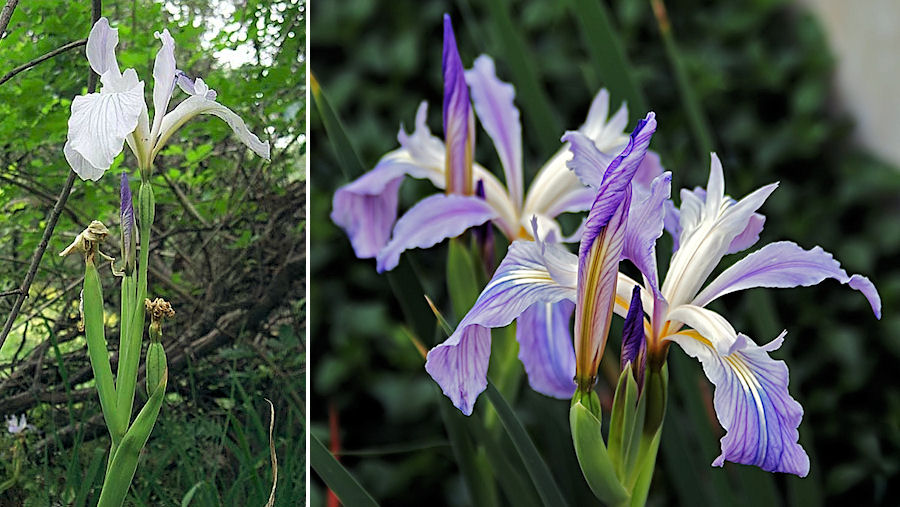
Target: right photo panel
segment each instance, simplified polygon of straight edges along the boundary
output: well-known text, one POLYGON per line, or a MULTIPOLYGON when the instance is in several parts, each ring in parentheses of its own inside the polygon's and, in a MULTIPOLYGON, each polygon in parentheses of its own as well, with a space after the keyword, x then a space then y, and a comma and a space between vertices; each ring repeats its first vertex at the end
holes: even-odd
POLYGON ((503 0, 404 2, 312 2, 309 21, 309 351, 310 505, 380 505, 883 505, 896 496, 900 386, 891 366, 900 354, 898 300, 900 293, 900 153, 897 149, 900 65, 887 49, 900 43, 899 6, 887 1, 850 6, 828 0, 711 2, 650 0, 645 2, 503 0))

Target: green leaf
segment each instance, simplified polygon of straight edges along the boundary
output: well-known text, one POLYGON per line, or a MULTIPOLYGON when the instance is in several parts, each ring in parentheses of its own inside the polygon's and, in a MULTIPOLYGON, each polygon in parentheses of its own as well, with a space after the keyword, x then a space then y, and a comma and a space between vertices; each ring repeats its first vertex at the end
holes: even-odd
POLYGON ((117 447, 109 465, 99 501, 98 507, 118 507, 122 505, 129 489, 137 467, 138 460, 143 449, 155 424, 164 398, 167 381, 167 372, 165 372, 159 384, 126 433, 117 447))
POLYGON ((102 288, 98 272, 92 258, 88 257, 86 264, 83 291, 83 303, 85 334, 90 361, 100 399, 102 411, 114 445, 120 439, 124 429, 118 430, 116 424, 116 393, 105 336, 104 325, 104 314, 102 288))
POLYGON ((603 439, 602 430, 602 420, 595 414, 600 414, 599 397, 592 391, 589 395, 574 399, 570 411, 570 423, 573 442, 579 464, 586 481, 597 498, 609 505, 621 505, 629 500, 629 495, 619 480, 603 439), (589 406, 584 404, 585 398, 588 403, 597 409, 593 411, 589 406))
POLYGON ((472 504, 478 506, 492 506, 497 505, 496 491, 493 483, 490 479, 491 475, 491 470, 483 460, 479 458, 475 445, 468 435, 467 429, 477 435, 484 433, 483 429, 474 428, 482 422, 470 419, 460 413, 443 399, 441 394, 438 403, 455 459, 471 496, 472 504))
POLYGON ((469 249, 465 247, 462 240, 458 238, 450 239, 447 260, 447 286, 456 319, 458 323, 473 305, 480 292, 480 287, 476 273, 477 265, 469 249))
POLYGON ((501 422, 524 464, 544 504, 548 506, 563 506, 567 504, 550 471, 522 424, 501 394, 489 379, 486 393, 489 400, 495 409, 501 422))
POLYGON ((610 93, 610 105, 613 110, 620 101, 627 102, 631 116, 642 116, 647 110, 647 104, 640 87, 633 76, 625 52, 623 43, 612 23, 603 0, 568 0, 574 18, 578 21, 583 39, 591 58, 592 66, 599 76, 600 80, 610 93))
POLYGON ((313 73, 309 72, 309 78, 312 96, 333 148, 340 167, 347 179, 353 179, 363 174, 365 170, 347 135, 340 119, 331 106, 313 73))
POLYGON ((334 457, 314 434, 310 434, 310 465, 330 489, 331 489, 344 505, 353 506, 377 506, 378 504, 372 497, 359 483, 334 457))
POLYGON ((486 4, 498 38, 503 60, 507 63, 512 72, 518 98, 528 121, 535 134, 532 138, 538 142, 541 151, 545 154, 550 154, 559 148, 559 137, 562 131, 561 123, 553 108, 546 92, 542 86, 532 53, 526 45, 510 16, 508 0, 489 0, 486 4))

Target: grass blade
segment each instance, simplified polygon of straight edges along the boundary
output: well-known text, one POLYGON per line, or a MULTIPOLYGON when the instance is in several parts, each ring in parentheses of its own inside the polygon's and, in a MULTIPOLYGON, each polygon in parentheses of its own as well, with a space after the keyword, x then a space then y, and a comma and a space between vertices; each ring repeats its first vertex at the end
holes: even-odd
POLYGON ((639 86, 633 75, 625 53, 624 46, 610 19, 609 14, 602 0, 570 0, 569 4, 578 23, 593 66, 603 84, 610 92, 612 108, 616 108, 621 101, 626 101, 632 118, 642 117, 647 110, 647 103, 639 86))
POLYGON ((313 73, 309 72, 309 77, 312 96, 333 148, 340 167, 348 180, 356 178, 365 172, 364 166, 353 148, 340 119, 331 106, 313 73))
POLYGON ((489 379, 486 395, 497 412, 503 426, 511 439, 525 466, 544 505, 555 507, 568 505, 567 504, 550 471, 521 422, 501 394, 489 379))
POLYGON ((494 26, 494 33, 498 35, 502 59, 509 65, 518 97, 517 103, 523 108, 525 115, 535 135, 530 137, 537 143, 542 154, 549 155, 559 148, 559 137, 563 134, 561 124, 541 83, 531 52, 514 26, 509 10, 508 0, 489 0, 486 5, 494 26))
POLYGON ((649 0, 664 44, 666 53, 675 74, 676 82, 682 104, 687 114, 689 125, 698 148, 701 160, 705 160, 713 150, 713 142, 706 118, 699 101, 688 78, 682 58, 673 35, 664 4, 662 0, 649 0))
POLYGON ((334 457, 314 434, 310 434, 310 465, 325 483, 329 489, 331 489, 344 505, 353 506, 377 506, 378 504, 372 497, 359 483, 334 457))

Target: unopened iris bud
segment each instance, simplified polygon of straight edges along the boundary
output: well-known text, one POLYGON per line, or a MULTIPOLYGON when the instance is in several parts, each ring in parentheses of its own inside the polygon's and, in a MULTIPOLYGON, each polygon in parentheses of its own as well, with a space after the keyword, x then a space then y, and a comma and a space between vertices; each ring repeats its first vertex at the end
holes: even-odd
POLYGON ((151 341, 148 347, 146 357, 146 386, 148 397, 159 386, 167 368, 167 362, 164 348, 161 342, 162 334, 161 324, 163 319, 174 317, 175 313, 170 304, 161 298, 153 300, 145 299, 145 308, 151 319, 149 327, 149 334, 151 341))
POLYGON ((632 297, 624 323, 620 364, 621 372, 630 364, 639 391, 642 391, 647 360, 646 353, 647 345, 644 325, 643 310, 639 285, 635 285, 632 292, 632 297))
POLYGON ((444 14, 444 39, 442 68, 444 83, 443 116, 444 135, 446 144, 445 167, 446 190, 448 194, 473 195, 472 181, 475 134, 474 113, 470 103, 469 90, 465 80, 465 73, 457 47, 450 17, 444 14))
POLYGON ((121 241, 121 255, 124 260, 124 271, 125 275, 132 275, 135 265, 137 236, 132 196, 127 175, 124 170, 121 177, 120 194, 121 241))

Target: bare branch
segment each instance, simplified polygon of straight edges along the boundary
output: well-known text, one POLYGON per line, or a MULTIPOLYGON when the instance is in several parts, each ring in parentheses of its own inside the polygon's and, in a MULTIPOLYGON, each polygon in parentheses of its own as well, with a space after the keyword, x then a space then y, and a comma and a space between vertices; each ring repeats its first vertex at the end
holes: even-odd
POLYGON ((18 0, 8 0, 0 13, 0 41, 5 34, 8 24, 17 5, 18 0))
MULTIPOLYGON (((20 288, 21 292, 18 296, 8 317, 0 336, 0 349, 5 342, 26 298, 39 266, 61 213, 71 192, 75 177, 74 171, 70 171, 66 181, 52 210, 40 243, 32 258, 30 267, 20 288)), ((99 20, 101 12, 101 0, 92 0, 92 25, 99 20)), ((89 70, 88 83, 88 93, 92 93, 96 90, 97 77, 93 70, 89 70)), ((6 6, 10 9, 9 18, 18 0, 8 0, 6 6)), ((5 30, 8 19, 4 22, 0 17, 0 29, 5 30)), ((6 17, 6 7, 2 13, 6 17)))
POLYGON ((16 75, 37 65, 47 60, 65 52, 71 49, 86 45, 87 39, 76 40, 60 47, 39 57, 17 67, 0 78, 0 85, 1 85, 16 75))

